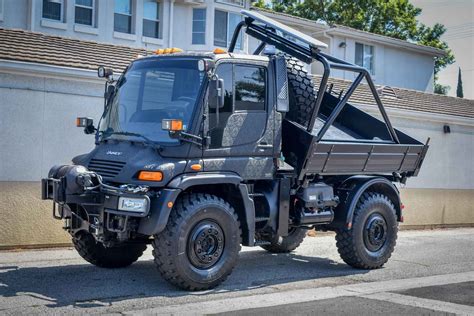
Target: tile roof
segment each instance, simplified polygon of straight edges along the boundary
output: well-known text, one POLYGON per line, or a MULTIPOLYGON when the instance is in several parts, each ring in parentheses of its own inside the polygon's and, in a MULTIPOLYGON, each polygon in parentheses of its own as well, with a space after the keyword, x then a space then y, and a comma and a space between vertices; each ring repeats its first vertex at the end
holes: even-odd
MULTIPOLYGON (((84 69, 96 70, 99 65, 106 65, 113 68, 115 72, 120 72, 133 60, 139 55, 145 55, 145 49, 86 41, 20 30, 0 29, 0 60, 10 60, 84 69)), ((402 109, 470 118, 474 118, 474 101, 405 89, 397 88, 386 89, 381 101, 389 108, 402 109)), ((367 85, 362 84, 356 90, 350 101, 356 104, 376 105, 371 93, 367 85)), ((346 80, 331 78, 329 82, 334 84, 333 91, 346 90, 351 82, 346 80)), ((321 77, 315 76, 315 82, 321 77)))
POLYGON ((0 59, 39 63, 52 65, 85 69, 96 70, 99 65, 105 65, 114 69, 114 71, 120 72, 134 59, 139 55, 145 55, 145 49, 135 48, 75 39, 15 29, 0 29, 0 59))
MULTIPOLYGON (((377 86, 382 102, 386 108, 390 108, 448 115, 458 116, 468 118, 474 118, 474 100, 465 99, 407 89, 385 86, 377 86)), ((360 84, 356 89, 349 100, 352 104, 369 105, 377 106, 370 89, 367 84, 360 84)), ((329 78, 329 84, 333 84, 333 91, 337 93, 342 90, 346 91, 352 82, 348 80, 333 78, 329 78)), ((318 87, 321 76, 314 76, 315 87, 318 87)))

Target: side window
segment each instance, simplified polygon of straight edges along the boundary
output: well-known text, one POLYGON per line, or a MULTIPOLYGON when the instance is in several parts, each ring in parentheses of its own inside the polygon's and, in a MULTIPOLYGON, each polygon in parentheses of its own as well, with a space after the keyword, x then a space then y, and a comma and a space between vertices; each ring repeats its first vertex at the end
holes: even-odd
POLYGON ((265 106, 266 88, 266 72, 265 68, 260 66, 240 65, 234 65, 229 63, 218 65, 216 72, 217 76, 224 80, 224 105, 217 114, 215 109, 209 109, 209 127, 211 139, 210 149, 242 145, 252 141, 253 135, 257 140, 260 136, 264 127, 266 118, 265 106), (254 126, 254 123, 258 123, 261 119, 263 124, 257 124, 262 130, 254 126), (262 112, 256 117, 257 113, 252 114, 246 113, 255 111, 262 112), (256 132, 252 135, 248 134, 252 131, 256 132), (250 137, 243 137, 244 134, 250 137))
POLYGON ((265 111, 265 96, 266 95, 265 86, 266 76, 264 67, 242 66, 235 66, 235 111, 265 111))

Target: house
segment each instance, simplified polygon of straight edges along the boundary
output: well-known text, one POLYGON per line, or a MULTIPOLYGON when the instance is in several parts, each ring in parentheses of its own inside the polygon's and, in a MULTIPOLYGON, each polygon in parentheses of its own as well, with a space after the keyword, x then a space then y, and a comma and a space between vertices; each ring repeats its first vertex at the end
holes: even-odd
MULTIPOLYGON (((445 55, 442 50, 385 36, 362 31, 348 27, 337 25, 330 26, 322 23, 277 12, 253 8, 255 10, 280 22, 295 28, 327 44, 328 48, 325 52, 335 57, 367 68, 373 77, 375 83, 386 86, 397 87, 428 92, 433 92, 434 80, 434 64, 435 58, 445 55)), ((331 75, 338 78, 351 80, 355 78, 354 73, 340 70, 335 70, 331 75)), ((317 74, 322 72, 318 63, 314 63, 310 72, 317 74)), ((249 46, 251 52, 259 43, 251 40, 249 46)))
MULTIPOLYGON (((93 136, 84 134, 81 129, 75 127, 75 118, 79 116, 93 117, 96 123, 103 110, 104 80, 97 78, 96 66, 107 63, 117 72, 122 71, 130 61, 146 53, 143 48, 100 43, 22 30, 0 29, 0 136, 0 233, 0 248, 9 248, 17 246, 55 245, 69 243, 69 236, 60 229, 61 223, 51 217, 51 202, 40 200, 40 179, 46 175, 53 164, 68 164, 73 156, 92 150, 94 144, 93 136)), ((438 95, 407 89, 378 86, 379 93, 394 126, 422 141, 431 138, 431 146, 419 176, 410 180, 401 192, 405 207, 405 227, 418 227, 474 225, 474 186, 471 178, 474 173, 474 101, 438 95)), ((350 99, 351 103, 375 115, 377 110, 366 85, 361 85, 350 99)), ((332 77, 330 83, 334 92, 347 89, 349 81, 332 77)), ((320 77, 315 75, 314 80, 316 85, 320 77)))
MULTIPOLYGON (((0 28, 20 29, 78 39, 154 50, 166 47, 177 47, 187 50, 212 50, 216 47, 227 48, 235 26, 243 19, 239 11, 250 8, 251 0, 111 0, 107 1, 89 0, 0 0, 0 28)), ((444 55, 441 50, 341 26, 329 26, 325 24, 284 14, 258 9, 258 11, 280 22, 296 28, 328 44, 328 52, 332 55, 368 68, 371 72, 377 84, 429 92, 433 92, 433 80, 434 58, 444 55)), ((242 34, 236 46, 237 51, 252 52, 259 43, 242 34)), ((332 76, 343 79, 352 79, 354 74, 342 71, 334 71, 332 76)), ((315 74, 321 73, 317 63, 309 69, 315 74)))

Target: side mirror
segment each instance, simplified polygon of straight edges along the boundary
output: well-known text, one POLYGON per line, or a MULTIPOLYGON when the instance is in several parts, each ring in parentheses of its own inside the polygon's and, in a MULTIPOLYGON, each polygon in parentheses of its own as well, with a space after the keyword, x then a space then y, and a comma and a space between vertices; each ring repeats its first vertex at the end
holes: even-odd
POLYGON ((107 68, 103 66, 99 66, 97 71, 99 79, 100 78, 107 78, 108 80, 112 78, 113 74, 113 70, 111 68, 107 68))
POLYGON ((84 133, 87 134, 91 134, 95 132, 96 130, 93 124, 93 119, 88 117, 80 117, 76 118, 76 126, 79 127, 83 127, 84 129, 84 133))
POLYGON ((212 78, 209 84, 209 107, 213 109, 219 109, 223 107, 224 105, 225 96, 224 89, 224 80, 220 79, 216 76, 212 78))

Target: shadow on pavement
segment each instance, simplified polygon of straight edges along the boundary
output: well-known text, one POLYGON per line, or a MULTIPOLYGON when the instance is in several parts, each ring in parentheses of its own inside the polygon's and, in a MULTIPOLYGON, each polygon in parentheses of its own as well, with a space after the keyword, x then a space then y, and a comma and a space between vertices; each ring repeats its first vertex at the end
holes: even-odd
MULTIPOLYGON (((0 267, 0 293, 2 297, 29 296, 35 299, 40 299, 43 305, 50 307, 58 307, 70 305, 86 308, 108 306, 113 302, 136 298, 157 297, 174 297, 190 295, 190 293, 175 288, 162 279, 155 267, 153 261, 139 261, 128 268, 118 269, 107 269, 99 268, 89 264, 50 266, 46 267, 24 268, 13 266, 0 267)), ((209 291, 193 293, 192 295, 211 295, 224 292, 243 291, 263 287, 298 281, 366 273, 366 271, 354 269, 344 264, 324 258, 302 256, 295 254, 271 254, 263 251, 241 252, 239 262, 230 277, 221 286, 209 291)))

